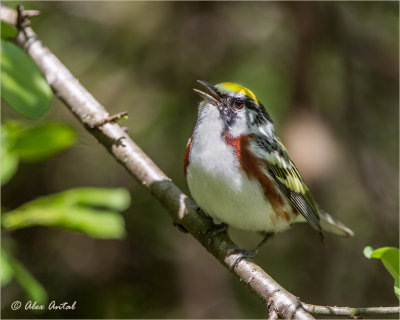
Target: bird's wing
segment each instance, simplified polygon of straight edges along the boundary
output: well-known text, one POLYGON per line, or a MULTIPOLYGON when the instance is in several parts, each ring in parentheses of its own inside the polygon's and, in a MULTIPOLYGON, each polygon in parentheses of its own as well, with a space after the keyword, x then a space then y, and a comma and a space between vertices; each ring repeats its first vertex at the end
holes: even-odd
POLYGON ((285 148, 279 139, 269 140, 264 136, 257 135, 254 141, 257 145, 257 149, 261 148, 262 152, 259 153, 265 160, 265 167, 268 174, 275 184, 283 194, 297 210, 298 212, 302 214, 309 224, 319 233, 321 238, 323 239, 322 229, 321 229, 319 212, 316 204, 310 192, 296 167, 290 158, 285 148))

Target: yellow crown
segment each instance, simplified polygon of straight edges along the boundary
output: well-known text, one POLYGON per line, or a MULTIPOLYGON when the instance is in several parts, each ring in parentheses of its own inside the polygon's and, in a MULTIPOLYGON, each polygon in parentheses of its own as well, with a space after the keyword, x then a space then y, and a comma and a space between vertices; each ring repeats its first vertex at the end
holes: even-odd
POLYGON ((228 82, 224 82, 216 85, 214 86, 223 94, 228 94, 232 93, 236 94, 241 93, 249 97, 257 103, 257 105, 261 105, 261 103, 254 93, 250 90, 243 86, 239 84, 228 82))

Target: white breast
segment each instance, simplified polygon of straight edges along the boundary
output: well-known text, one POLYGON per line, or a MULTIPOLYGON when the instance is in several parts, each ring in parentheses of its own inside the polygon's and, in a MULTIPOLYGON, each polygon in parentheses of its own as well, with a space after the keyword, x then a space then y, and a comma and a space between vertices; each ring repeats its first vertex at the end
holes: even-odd
MULTIPOLYGON (((257 181, 249 179, 245 173, 241 170, 233 149, 221 139, 222 125, 217 117, 207 117, 202 119, 196 127, 193 137, 190 154, 190 161, 187 171, 187 182, 192 195, 199 206, 210 216, 239 229, 257 231, 280 231, 288 228, 288 222, 276 217, 271 205, 265 198, 261 187, 257 181)), ((218 112, 215 107, 206 112, 218 112)))

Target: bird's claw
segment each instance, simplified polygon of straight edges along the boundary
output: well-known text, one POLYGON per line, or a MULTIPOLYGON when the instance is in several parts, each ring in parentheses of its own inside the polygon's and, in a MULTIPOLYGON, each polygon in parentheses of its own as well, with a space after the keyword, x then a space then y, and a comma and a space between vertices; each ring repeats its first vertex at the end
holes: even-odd
POLYGON ((209 228, 205 233, 205 234, 207 238, 207 243, 209 250, 211 247, 212 239, 218 234, 226 231, 228 227, 228 225, 224 223, 220 223, 222 224, 216 224, 209 228))
POLYGON ((228 255, 230 255, 237 254, 237 255, 229 267, 231 270, 235 268, 238 263, 243 259, 251 259, 255 257, 258 251, 258 249, 250 250, 248 250, 236 248, 228 251, 228 255))

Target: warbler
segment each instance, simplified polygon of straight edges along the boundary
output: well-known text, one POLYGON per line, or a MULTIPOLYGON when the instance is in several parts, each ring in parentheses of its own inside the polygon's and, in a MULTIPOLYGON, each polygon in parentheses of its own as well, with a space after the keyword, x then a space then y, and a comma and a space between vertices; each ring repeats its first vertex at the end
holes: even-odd
POLYGON ((210 93, 193 89, 203 99, 199 104, 197 121, 192 135, 187 144, 184 161, 184 171, 191 194, 198 205, 205 213, 227 225, 238 229, 261 232, 266 235, 254 250, 236 249, 229 253, 237 255, 230 267, 235 267, 242 258, 252 258, 257 254, 258 250, 274 233, 286 230, 295 223, 306 222, 317 232, 321 240, 325 239, 323 230, 344 236, 353 236, 353 232, 343 224, 335 220, 318 206, 283 144, 275 133, 274 124, 268 112, 253 92, 239 84, 226 82, 213 86, 204 81, 198 80, 210 93))

